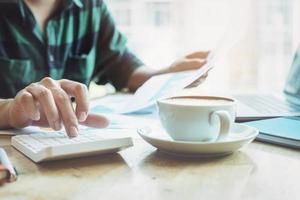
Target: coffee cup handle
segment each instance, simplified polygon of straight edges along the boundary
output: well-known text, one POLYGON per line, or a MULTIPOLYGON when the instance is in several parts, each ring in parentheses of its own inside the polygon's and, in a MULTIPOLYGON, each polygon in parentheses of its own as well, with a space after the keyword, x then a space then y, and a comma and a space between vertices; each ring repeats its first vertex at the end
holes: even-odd
POLYGON ((216 140, 217 141, 226 137, 229 133, 231 125, 231 119, 230 114, 226 111, 221 110, 217 111, 214 111, 211 115, 210 120, 211 118, 211 121, 217 117, 220 119, 220 131, 218 136, 216 140))

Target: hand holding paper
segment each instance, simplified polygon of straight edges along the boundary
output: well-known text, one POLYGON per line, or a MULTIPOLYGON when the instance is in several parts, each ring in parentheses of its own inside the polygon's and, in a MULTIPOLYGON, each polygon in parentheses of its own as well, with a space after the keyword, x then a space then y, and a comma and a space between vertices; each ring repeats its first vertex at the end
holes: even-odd
MULTIPOLYGON (((196 85, 203 80, 203 77, 207 76, 208 71, 212 69, 217 61, 226 56, 230 49, 236 44, 239 39, 236 34, 232 34, 232 31, 229 31, 220 39, 216 46, 214 50, 210 52, 206 60, 208 61, 202 67, 196 70, 164 74, 152 77, 141 86, 130 100, 118 109, 114 111, 121 113, 141 113, 150 112, 154 110, 150 108, 155 104, 156 100, 170 96, 176 95, 176 93, 182 89, 196 85)), ((239 36, 242 34, 238 34, 239 36)), ((193 56, 192 54, 189 56, 193 56)))

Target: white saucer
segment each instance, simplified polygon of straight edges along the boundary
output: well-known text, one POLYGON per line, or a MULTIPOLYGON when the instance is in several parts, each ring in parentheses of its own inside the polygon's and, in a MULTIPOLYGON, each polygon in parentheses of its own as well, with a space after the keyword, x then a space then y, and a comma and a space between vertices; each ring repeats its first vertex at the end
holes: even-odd
POLYGON ((260 131, 252 127, 246 125, 234 123, 232 127, 229 136, 225 139, 220 141, 214 142, 200 142, 178 141, 174 141, 165 131, 162 127, 158 126, 149 126, 142 128, 138 129, 137 131, 142 138, 150 144, 162 151, 170 154, 182 156, 218 156, 229 154, 239 149, 243 146, 253 141, 260 131))

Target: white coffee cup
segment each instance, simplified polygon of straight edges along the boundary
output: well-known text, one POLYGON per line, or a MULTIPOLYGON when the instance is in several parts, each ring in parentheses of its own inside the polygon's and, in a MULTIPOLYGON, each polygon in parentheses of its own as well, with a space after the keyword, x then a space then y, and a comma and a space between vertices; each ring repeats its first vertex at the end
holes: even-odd
POLYGON ((188 141, 214 141, 221 140, 227 137, 230 131, 230 126, 234 123, 236 112, 236 101, 233 99, 225 97, 213 96, 179 96, 158 100, 157 102, 161 124, 169 135, 175 140, 188 141))

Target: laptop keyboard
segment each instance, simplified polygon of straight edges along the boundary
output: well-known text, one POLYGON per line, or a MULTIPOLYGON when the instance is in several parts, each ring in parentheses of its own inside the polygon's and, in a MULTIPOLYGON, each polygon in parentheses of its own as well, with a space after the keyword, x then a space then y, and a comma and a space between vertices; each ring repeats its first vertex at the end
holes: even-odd
POLYGON ((299 113, 300 111, 300 106, 297 106, 281 100, 271 95, 256 95, 251 94, 249 95, 235 95, 234 97, 241 102, 261 113, 271 114, 274 113, 283 113, 281 114, 288 113, 299 113))

